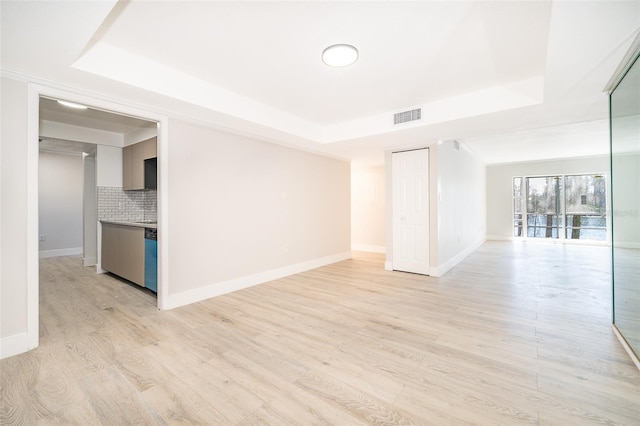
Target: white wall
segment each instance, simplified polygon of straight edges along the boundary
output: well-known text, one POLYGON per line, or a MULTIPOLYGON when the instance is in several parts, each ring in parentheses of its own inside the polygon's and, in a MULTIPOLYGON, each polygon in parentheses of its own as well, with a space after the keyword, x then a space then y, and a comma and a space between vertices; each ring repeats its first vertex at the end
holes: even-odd
POLYGON ((486 197, 486 165, 474 154, 467 149, 464 144, 450 141, 437 145, 437 186, 436 190, 437 210, 437 250, 434 254, 435 270, 432 275, 442 275, 483 243, 486 239, 487 230, 486 225, 487 206, 486 197))
MULTIPOLYGON (((457 145, 452 140, 442 143, 429 146, 429 231, 430 235, 429 248, 429 275, 441 276, 482 244, 486 238, 486 216, 487 212, 486 189, 486 165, 462 144, 457 145)), ((387 177, 386 210, 387 251, 385 269, 393 269, 393 247, 392 204, 391 183, 391 152, 387 152, 385 156, 387 177)))
POLYGON ((96 186, 115 187, 122 187, 122 148, 100 145, 97 146, 96 163, 96 186))
MULTIPOLYGON (((27 199, 28 195, 27 162, 27 84, 2 77, 0 95, 1 103, 0 186, 0 203, 1 207, 0 228, 1 241, 0 246, 0 336, 0 357, 11 355, 25 346, 35 347, 34 343, 28 338, 34 334, 28 334, 28 313, 27 302, 29 297, 27 283, 28 272, 27 249, 27 199)), ((37 345, 37 331, 35 335, 37 345)))
POLYGON ((39 243, 40 257, 49 257, 82 253, 83 239, 83 196, 84 168, 82 156, 77 153, 73 154, 46 152, 39 152, 39 235, 44 236, 45 240, 39 243))
POLYGON ((488 166, 487 171, 487 238, 492 239, 513 239, 512 178, 518 176, 549 176, 565 174, 598 173, 603 173, 609 176, 609 156, 592 157, 545 161, 488 166))
POLYGON ((368 251, 382 253, 386 252, 385 231, 385 170, 384 165, 378 166, 352 168, 351 175, 351 242, 353 250, 368 251))
POLYGON ((283 147, 176 120, 169 120, 168 193, 169 249, 167 258, 169 274, 168 307, 176 306, 262 282, 270 279, 350 257, 350 166, 347 162, 283 147))

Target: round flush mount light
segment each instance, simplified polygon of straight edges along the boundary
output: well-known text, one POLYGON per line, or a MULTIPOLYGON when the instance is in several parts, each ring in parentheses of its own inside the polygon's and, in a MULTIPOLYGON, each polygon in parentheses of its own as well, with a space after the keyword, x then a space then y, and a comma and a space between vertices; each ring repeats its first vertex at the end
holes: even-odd
POLYGON ((358 58, 358 50, 354 46, 347 44, 336 44, 326 48, 322 53, 322 59, 325 64, 334 67, 343 67, 348 66, 356 62, 358 58))
POLYGON ((86 109, 89 107, 75 103, 61 100, 57 100, 58 103, 64 106, 77 109, 86 109))

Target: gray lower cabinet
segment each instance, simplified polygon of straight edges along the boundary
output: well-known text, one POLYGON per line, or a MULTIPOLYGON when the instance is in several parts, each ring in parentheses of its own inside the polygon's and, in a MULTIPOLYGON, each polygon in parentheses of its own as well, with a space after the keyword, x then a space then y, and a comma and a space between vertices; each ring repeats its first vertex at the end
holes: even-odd
POLYGON ((144 228, 122 225, 106 223, 102 223, 102 245, 101 268, 141 286, 144 286, 144 228))

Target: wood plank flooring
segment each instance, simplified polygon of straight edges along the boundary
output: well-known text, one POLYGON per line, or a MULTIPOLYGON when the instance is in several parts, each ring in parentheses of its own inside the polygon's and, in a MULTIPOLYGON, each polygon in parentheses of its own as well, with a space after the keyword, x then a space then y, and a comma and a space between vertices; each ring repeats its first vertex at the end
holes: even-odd
POLYGON ((39 349, 1 361, 1 425, 78 425, 179 424, 226 425, 363 425, 386 424, 451 425, 467 424, 492 425, 538 424, 543 425, 640 425, 640 374, 612 333, 608 248, 489 241, 442 278, 384 271, 382 255, 357 253, 353 259, 167 312, 156 311, 154 295, 107 275, 94 275, 76 256, 41 260, 41 337, 39 349))

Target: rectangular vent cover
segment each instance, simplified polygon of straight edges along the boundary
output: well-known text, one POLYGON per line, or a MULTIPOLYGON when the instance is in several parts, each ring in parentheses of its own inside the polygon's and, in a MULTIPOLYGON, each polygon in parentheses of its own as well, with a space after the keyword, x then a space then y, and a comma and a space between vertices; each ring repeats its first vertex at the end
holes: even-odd
POLYGON ((406 111, 394 114, 394 125, 400 124, 421 119, 421 108, 412 110, 406 111))

